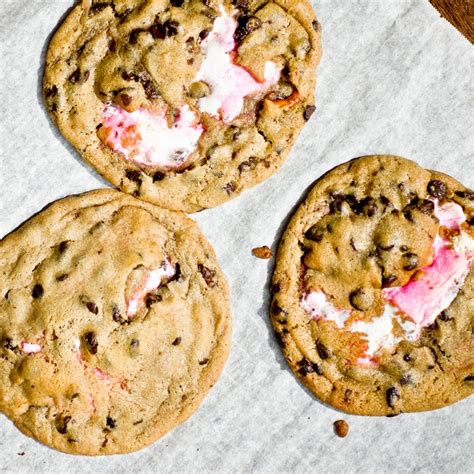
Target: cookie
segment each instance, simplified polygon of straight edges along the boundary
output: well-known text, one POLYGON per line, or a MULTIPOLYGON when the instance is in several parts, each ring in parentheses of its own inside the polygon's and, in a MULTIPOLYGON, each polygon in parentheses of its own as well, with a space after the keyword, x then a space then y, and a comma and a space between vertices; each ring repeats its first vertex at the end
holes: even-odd
POLYGON ((167 1, 140 0, 84 1, 75 6, 52 38, 47 55, 44 79, 44 96, 49 113, 63 135, 102 176, 125 192, 169 209, 193 212, 219 205, 273 175, 284 162, 298 134, 315 110, 314 101, 315 73, 321 54, 319 25, 309 1, 269 0, 175 0, 167 1))
POLYGON ((22 432, 51 447, 67 453, 94 455, 125 453, 143 448, 165 434, 191 415, 217 380, 227 357, 230 344, 231 322, 228 287, 213 250, 194 222, 182 214, 163 209, 114 190, 101 190, 59 200, 0 241, 0 408, 22 432))
POLYGON ((271 319, 285 356, 294 373, 319 399, 345 412, 363 415, 387 415, 436 409, 455 402, 472 394, 474 389, 474 278, 472 267, 474 256, 474 193, 447 175, 424 169, 407 159, 391 156, 368 156, 339 166, 319 179, 291 220, 280 244, 272 289, 271 319))

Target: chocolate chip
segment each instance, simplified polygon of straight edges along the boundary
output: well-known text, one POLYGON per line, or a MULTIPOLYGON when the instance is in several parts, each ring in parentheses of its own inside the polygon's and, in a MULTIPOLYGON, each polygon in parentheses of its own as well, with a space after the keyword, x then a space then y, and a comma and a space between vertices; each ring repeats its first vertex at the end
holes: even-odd
POLYGON ((177 7, 181 7, 183 5, 184 1, 185 0, 171 0, 170 2, 172 6, 177 7))
POLYGON ((470 191, 456 191, 455 194, 459 197, 463 199, 474 200, 474 192, 470 191))
POLYGON ((98 313, 98 308, 96 304, 92 302, 86 302, 85 304, 88 310, 92 313, 97 315, 98 313))
POLYGON ((279 284, 273 284, 271 288, 271 291, 273 295, 279 292, 280 290, 281 289, 279 284))
POLYGON ((89 352, 94 355, 97 354, 98 348, 98 342, 96 336, 94 332, 89 332, 84 335, 84 339, 88 348, 89 352))
POLYGON ((227 183, 223 188, 229 196, 233 192, 235 191, 236 187, 234 183, 227 183))
POLYGON ((60 415, 56 418, 55 422, 57 431, 61 434, 66 434, 67 430, 67 426, 71 420, 72 418, 71 416, 67 416, 63 417, 64 416, 60 415))
POLYGON ((395 404, 400 398, 400 394, 397 388, 395 387, 390 387, 386 392, 386 401, 389 407, 394 408, 395 404))
POLYGON ((387 276, 383 276, 382 279, 382 288, 386 288, 392 286, 393 283, 397 281, 397 277, 393 275, 389 275, 387 276))
POLYGON ((449 321, 452 319, 447 313, 446 311, 442 311, 439 316, 439 319, 444 322, 449 321))
POLYGON ((234 38, 237 44, 239 44, 250 34, 254 31, 261 27, 262 23, 260 19, 254 16, 249 16, 243 15, 238 18, 238 25, 236 29, 234 34, 234 38))
POLYGON ((314 105, 309 105, 307 106, 306 106, 304 111, 303 116, 306 121, 309 121, 316 109, 316 106, 314 105))
POLYGON ((158 97, 158 93, 151 79, 147 79, 149 80, 141 81, 141 82, 145 92, 147 98, 150 100, 156 99, 158 97))
POLYGON ((199 360, 199 365, 207 365, 209 361, 209 360, 210 359, 206 358, 204 359, 200 361, 199 360))
POLYGON ((400 384, 402 385, 413 384, 414 382, 413 377, 410 375, 412 374, 404 374, 400 380, 400 384))
POLYGON ((403 269, 407 271, 411 271, 415 269, 419 264, 419 258, 416 254, 408 252, 403 255, 403 269))
POLYGON ((69 244, 68 241, 64 241, 59 244, 58 249, 60 253, 64 253, 64 252, 67 248, 69 244))
POLYGON ((334 422, 334 429, 335 433, 338 437, 345 438, 347 435, 349 431, 349 427, 348 423, 344 420, 338 420, 334 422))
POLYGON ((320 341, 316 341, 316 347, 319 357, 324 360, 329 358, 330 356, 331 358, 331 353, 327 347, 322 343, 320 341))
POLYGON ((206 29, 202 31, 201 31, 199 35, 200 40, 203 41, 206 39, 211 31, 210 29, 206 29))
POLYGON ((427 188, 427 190, 430 195, 434 197, 439 199, 443 198, 446 194, 447 189, 445 183, 439 180, 432 180, 428 183, 427 188))
POLYGON ((424 199, 418 199, 416 203, 416 207, 424 214, 429 215, 433 214, 434 210, 434 204, 432 201, 424 199))
POLYGON ((101 2, 91 5, 91 6, 89 10, 89 15, 98 13, 108 7, 111 6, 110 2, 101 2))
POLYGON ((385 208, 389 206, 391 206, 391 201, 387 198, 385 196, 381 195, 379 199, 385 208))
POLYGON ((109 428, 114 429, 116 426, 116 420, 115 420, 109 416, 106 419, 106 426, 109 428))
POLYGON ((79 81, 80 77, 80 71, 81 70, 77 69, 69 76, 69 82, 73 84, 77 83, 79 81))
POLYGON ((37 284, 33 287, 32 293, 31 293, 33 298, 36 299, 42 297, 44 293, 44 290, 42 286, 43 285, 37 284))
POLYGON ((5 349, 13 351, 17 349, 17 346, 13 344, 13 340, 11 338, 7 337, 4 342, 4 347, 5 349))
POLYGON ((112 317, 115 322, 122 325, 128 322, 127 320, 123 318, 119 309, 117 306, 113 306, 112 311, 112 317))
POLYGON ((113 53, 115 53, 116 49, 116 42, 112 37, 109 42, 109 51, 113 53))
POLYGON ((169 20, 167 20, 163 25, 165 36, 170 37, 174 36, 178 34, 179 23, 175 21, 169 20))
POLYGON ((377 209, 377 205, 374 198, 373 198, 369 196, 363 199, 359 202, 359 212, 366 216, 371 217, 376 213, 377 209))
POLYGON ((135 338, 130 341, 130 346, 131 348, 137 350, 135 349, 139 349, 138 348, 140 344, 139 345, 139 340, 135 338))
POLYGON ((319 365, 311 362, 305 358, 301 359, 297 364, 299 368, 298 372, 301 376, 305 376, 311 373, 317 373, 318 375, 322 375, 322 373, 321 369, 319 365))
POLYGON ((54 97, 57 95, 58 91, 58 89, 56 85, 51 86, 53 87, 47 88, 46 87, 45 93, 45 97, 47 98, 54 97))
POLYGON ((320 28, 320 25, 318 21, 316 20, 315 19, 312 23, 313 29, 317 32, 319 32, 320 28))
POLYGON ((317 242, 321 242, 323 238, 325 230, 323 226, 319 224, 315 224, 304 233, 306 239, 317 242))
POLYGON ((141 172, 137 170, 127 170, 125 174, 126 178, 130 180, 138 183, 141 184, 141 172))
POLYGON ((139 34, 145 30, 139 29, 135 29, 134 31, 133 29, 129 36, 129 41, 131 44, 135 44, 137 43, 139 34))
POLYGON ((155 23, 148 30, 154 39, 164 39, 166 36, 165 30, 162 24, 160 23, 155 23))
POLYGON ((402 245, 401 247, 400 245, 400 251, 405 252, 409 251, 408 250, 408 247, 406 245, 402 245))
POLYGON ((214 278, 216 275, 216 271, 208 268, 201 264, 199 264, 198 267, 198 271, 200 272, 208 287, 212 288, 216 286, 216 282, 215 282, 214 278))
POLYGON ((344 194, 337 192, 333 192, 335 193, 331 193, 331 200, 329 204, 330 209, 330 213, 334 214, 335 213, 340 212, 342 208, 342 203, 346 201, 346 197, 344 194))
POLYGON ((403 360, 407 362, 409 362, 413 359, 412 358, 410 354, 406 354, 403 356, 403 360))
POLYGON ((236 6, 237 8, 245 10, 248 8, 249 0, 232 0, 232 4, 236 6))
POLYGON ((178 337, 176 337, 172 344, 175 346, 180 345, 182 341, 182 337, 180 336, 178 337))
POLYGON ((122 95, 121 93, 121 98, 122 104, 126 107, 130 105, 132 101, 132 98, 128 95, 123 93, 122 95))
POLYGON ((166 175, 164 173, 160 172, 156 172, 153 176, 153 182, 160 181, 162 181, 165 177, 166 175))
POLYGON ((90 72, 88 70, 84 72, 83 81, 84 83, 87 82, 90 76, 90 72))
POLYGON ((64 281, 70 276, 66 273, 62 274, 61 274, 56 277, 56 280, 60 282, 64 281))
POLYGON ((149 294, 146 298, 146 299, 145 303, 147 308, 149 308, 154 304, 162 301, 162 296, 153 294, 149 294))
POLYGON ((168 282, 177 281, 180 279, 181 275, 181 268, 179 263, 176 263, 175 266, 175 272, 173 276, 168 280, 168 282))
POLYGON ((463 382, 469 382, 467 383, 474 382, 474 375, 468 375, 470 376, 466 376, 463 380, 465 381, 463 382))
POLYGON ((277 316, 281 314, 286 314, 286 312, 278 305, 276 301, 274 301, 272 305, 272 314, 275 316, 277 316))

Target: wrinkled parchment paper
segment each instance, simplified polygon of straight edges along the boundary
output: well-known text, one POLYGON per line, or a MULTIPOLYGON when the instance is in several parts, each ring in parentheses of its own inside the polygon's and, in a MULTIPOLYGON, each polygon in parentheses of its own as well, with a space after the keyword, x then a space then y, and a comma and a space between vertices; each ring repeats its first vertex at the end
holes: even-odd
MULTIPOLYGON (((422 165, 446 172, 473 188, 474 184, 473 119, 473 47, 424 0, 316 0, 312 2, 322 25, 324 54, 319 70, 317 111, 301 136, 289 160, 277 176, 226 205, 194 216, 215 248, 231 286, 234 318, 233 349, 222 377, 194 417, 149 448, 131 455, 100 458, 75 457, 58 453, 22 435, 5 417, 0 415, 0 472, 115 472, 304 472, 353 473, 434 472, 465 473, 473 469, 473 398, 431 413, 403 415, 395 418, 376 418, 347 416, 321 404, 301 386, 291 374, 272 335, 267 314, 268 284, 274 262, 257 260, 250 254, 253 247, 266 244, 275 249, 290 215, 313 181, 335 165, 364 154, 397 154, 414 159, 422 165), (351 424, 347 439, 335 438, 331 424, 342 417, 351 424)), ((57 133, 47 116, 39 93, 43 62, 49 36, 74 0, 0 0, 0 118, 0 238, 50 202, 67 195, 107 186, 57 133)))

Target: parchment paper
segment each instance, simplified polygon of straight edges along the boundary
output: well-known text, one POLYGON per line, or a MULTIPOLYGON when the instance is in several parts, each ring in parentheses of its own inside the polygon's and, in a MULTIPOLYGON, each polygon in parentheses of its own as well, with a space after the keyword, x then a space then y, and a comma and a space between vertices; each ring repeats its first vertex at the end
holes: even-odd
MULTIPOLYGON (((323 27, 324 56, 319 69, 317 112, 302 134, 287 163, 277 176, 226 205, 194 216, 216 250, 232 290, 234 325, 232 354, 221 378, 194 417, 149 448, 132 455, 96 458, 75 457, 58 453, 22 435, 6 418, 0 415, 0 472, 117 472, 358 472, 367 473, 438 472, 461 473, 473 472, 473 399, 468 399, 450 407, 430 413, 404 415, 394 418, 349 417, 321 404, 298 383, 290 372, 273 337, 267 314, 268 284, 274 262, 258 260, 251 255, 251 248, 268 243, 275 251, 281 234, 292 212, 312 182, 331 167, 364 154, 389 153, 410 157, 422 165, 449 173, 472 188, 474 184, 473 133, 473 47, 424 0, 316 0, 312 2, 323 27), (331 424, 340 417, 348 421, 352 430, 346 439, 335 438, 331 424)), ((47 117, 40 95, 42 64, 50 34, 74 0, 0 0, 0 92, 1 96, 0 237, 5 235, 49 202, 67 195, 107 186, 80 158, 58 134, 47 117)))

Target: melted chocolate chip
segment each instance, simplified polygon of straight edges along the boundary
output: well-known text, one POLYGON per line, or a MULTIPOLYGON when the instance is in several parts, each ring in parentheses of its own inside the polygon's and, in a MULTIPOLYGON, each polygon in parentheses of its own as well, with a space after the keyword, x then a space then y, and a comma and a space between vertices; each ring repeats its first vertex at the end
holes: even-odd
POLYGON ((227 183, 223 188, 229 196, 232 192, 234 192, 236 188, 234 183, 227 183))
POLYGON ((314 105, 309 105, 305 107, 303 114, 304 119, 308 122, 316 110, 316 106, 314 105))
POLYGON ((397 277, 393 275, 388 275, 390 276, 383 276, 382 279, 382 288, 386 288, 392 286, 393 283, 397 281, 397 277))
POLYGON ((281 289, 279 284, 273 284, 271 288, 271 291, 273 295, 279 292, 280 290, 281 289))
POLYGON ((208 268, 201 264, 199 264, 198 267, 198 271, 200 272, 208 287, 212 288, 216 286, 216 283, 214 279, 216 275, 216 271, 208 268))
POLYGON ((151 79, 146 79, 148 80, 141 81, 141 83, 144 89, 146 97, 150 100, 156 99, 158 97, 158 93, 151 79))
POLYGON ((313 28, 317 33, 320 29, 320 25, 318 21, 316 20, 315 19, 312 23, 313 28))
POLYGON ((237 44, 239 44, 250 34, 254 31, 261 27, 262 23, 260 19, 254 16, 249 16, 243 15, 238 18, 238 25, 236 29, 234 34, 234 38, 237 44))
POLYGON ((95 3, 92 5, 91 6, 89 10, 89 15, 98 13, 106 8, 110 6, 112 6, 110 2, 98 2, 100 3, 95 3))
POLYGON ((68 246, 68 241, 64 241, 59 244, 58 249, 60 253, 64 253, 68 246))
POLYGON ((162 301, 162 296, 154 294, 149 294, 146 298, 146 299, 145 303, 147 308, 149 308, 154 304, 162 301))
POLYGON ((209 361, 209 360, 210 359, 206 358, 204 359, 200 361, 199 360, 199 365, 207 365, 209 361))
POLYGON ((113 53, 115 53, 116 49, 116 42, 112 37, 109 42, 109 51, 113 53))
POLYGON ((451 316, 450 318, 446 311, 442 311, 439 316, 439 319, 444 322, 452 320, 451 316))
POLYGON ((236 6, 236 7, 240 9, 245 10, 247 9, 249 4, 249 0, 232 0, 232 4, 236 6))
POLYGON ((182 341, 182 337, 181 336, 177 336, 179 337, 176 337, 172 344, 175 346, 180 345, 182 341))
POLYGON ((121 313, 118 307, 116 306, 115 305, 112 309, 112 317, 115 322, 122 325, 127 323, 128 321, 122 317, 121 313))
POLYGON ((131 72, 124 71, 121 76, 124 80, 129 81, 138 81, 139 79, 137 75, 135 73, 131 72))
POLYGON ((64 416, 58 416, 55 421, 57 431, 61 434, 66 434, 67 430, 67 426, 72 419, 72 417, 71 416, 67 416, 63 417, 64 416))
POLYGON ((153 176, 153 182, 160 181, 162 181, 165 177, 166 175, 164 173, 160 172, 156 172, 153 176))
POLYGON ((419 264, 419 259, 418 255, 408 252, 410 253, 405 253, 403 256, 403 269, 407 271, 411 271, 415 269, 416 269, 419 264))
POLYGON ((466 376, 463 380, 465 381, 463 382, 469 382, 467 383, 474 382, 474 375, 468 375, 470 376, 466 376))
POLYGON ((370 294, 364 288, 360 288, 350 293, 349 300, 352 306, 357 310, 362 311, 367 310, 370 306, 372 302, 372 298, 370 294))
POLYGON ((329 358, 330 356, 331 358, 331 353, 327 347, 322 343, 319 341, 316 342, 316 347, 319 357, 324 360, 329 358))
POLYGON ((402 385, 413 384, 414 382, 413 377, 410 375, 412 374, 404 374, 400 380, 400 384, 402 385))
POLYGON ((211 31, 210 29, 206 29, 202 31, 201 31, 199 35, 200 40, 202 41, 206 39, 211 31))
POLYGON ((173 281, 177 281, 180 279, 181 275, 181 268, 179 263, 176 263, 175 266, 175 272, 173 276, 168 280, 168 284, 169 283, 173 281))
POLYGON ((97 315, 98 313, 98 308, 96 304, 92 302, 86 302, 85 304, 88 310, 92 313, 97 315))
POLYGON ((315 224, 309 229, 304 234, 306 239, 311 240, 317 242, 321 242, 323 238, 325 230, 320 224, 315 224))
POLYGON ((122 95, 121 93, 121 98, 122 104, 126 107, 130 105, 132 101, 132 98, 128 95, 123 93, 122 95))
POLYGON ((90 353, 94 355, 97 354, 98 348, 98 342, 96 336, 94 332, 89 332, 84 335, 84 339, 86 343, 88 349, 90 353))
POLYGON ((407 362, 409 362, 413 359, 412 358, 410 354, 406 354, 403 356, 403 360, 407 362))
POLYGON ((165 30, 162 24, 160 23, 154 23, 149 29, 150 34, 151 34, 154 39, 164 39, 166 36, 165 30))
POLYGON ((11 338, 7 337, 6 339, 5 337, 4 345, 3 343, 5 349, 13 351, 17 349, 17 345, 16 347, 13 343, 13 341, 11 338))
POLYGON ((456 191, 455 194, 459 197, 463 199, 474 200, 474 192, 470 191, 456 191))
POLYGON ((47 98, 54 97, 57 95, 58 91, 58 89, 56 85, 51 86, 53 87, 47 88, 46 87, 45 93, 45 97, 47 98))
POLYGON ((175 21, 169 20, 163 24, 164 31, 166 37, 170 37, 174 36, 178 34, 179 23, 175 21))
POLYGON ((125 174, 126 178, 130 180, 138 183, 141 184, 141 172, 137 170, 127 170, 125 174))
POLYGON ((73 84, 77 83, 79 81, 80 77, 80 71, 81 70, 77 69, 69 76, 69 82, 73 84))
POLYGON ((138 349, 138 348, 140 344, 139 345, 139 340, 135 338, 130 341, 130 347, 133 349, 138 349))
POLYGON ((369 196, 365 198, 360 201, 358 207, 359 213, 360 213, 366 216, 371 217, 376 213, 377 209, 377 205, 375 199, 369 196))
POLYGON ((116 426, 116 420, 115 420, 109 416, 106 419, 106 426, 111 429, 114 429, 116 426))
POLYGON ((428 183, 427 188, 427 190, 430 195, 434 197, 439 199, 443 198, 446 194, 447 189, 445 183, 439 180, 432 180, 428 183))
POLYGON ((90 72, 88 70, 84 72, 83 81, 84 83, 87 82, 90 76, 90 72))
POLYGON ((32 293, 31 293, 33 298, 36 299, 42 297, 44 293, 44 290, 42 286, 43 285, 37 284, 33 287, 32 293))
POLYGON ((433 214, 434 210, 434 204, 432 201, 424 199, 418 199, 416 203, 416 207, 424 214, 429 215, 433 214))
POLYGON ((171 5, 175 7, 181 7, 183 5, 184 1, 185 0, 170 0, 171 5))
POLYGON ((66 273, 62 274, 61 274, 56 277, 56 280, 60 282, 64 281, 70 276, 66 273))
POLYGON ((390 387, 386 392, 386 401, 389 407, 394 408, 396 402, 400 399, 400 395, 399 390, 395 387, 390 387))
POLYGON ((298 372, 301 376, 305 376, 311 373, 316 373, 321 376, 322 372, 318 364, 310 362, 310 361, 305 358, 301 359, 297 364, 299 368, 298 372))
POLYGON ((145 30, 139 29, 135 29, 134 31, 133 29, 129 36, 129 41, 131 44, 135 44, 137 43, 139 34, 145 30))

